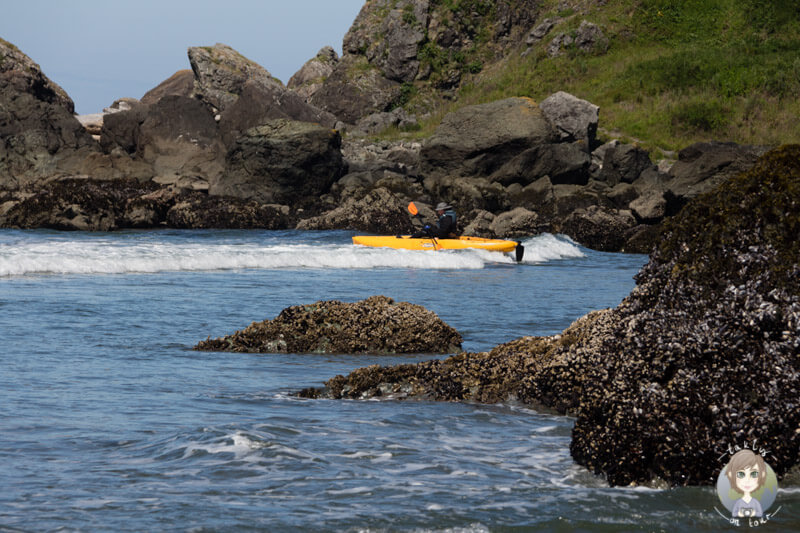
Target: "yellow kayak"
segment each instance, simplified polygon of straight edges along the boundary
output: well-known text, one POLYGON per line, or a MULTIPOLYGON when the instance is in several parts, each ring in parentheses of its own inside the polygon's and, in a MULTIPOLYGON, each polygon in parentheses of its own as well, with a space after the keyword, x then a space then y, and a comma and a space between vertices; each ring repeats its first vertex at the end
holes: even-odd
POLYGON ((375 247, 385 247, 398 249, 419 250, 433 250, 480 249, 498 252, 516 252, 516 261, 521 261, 525 249, 519 242, 499 239, 490 239, 464 236, 445 239, 427 237, 419 238, 413 238, 407 235, 402 236, 356 236, 352 238, 354 244, 375 247))

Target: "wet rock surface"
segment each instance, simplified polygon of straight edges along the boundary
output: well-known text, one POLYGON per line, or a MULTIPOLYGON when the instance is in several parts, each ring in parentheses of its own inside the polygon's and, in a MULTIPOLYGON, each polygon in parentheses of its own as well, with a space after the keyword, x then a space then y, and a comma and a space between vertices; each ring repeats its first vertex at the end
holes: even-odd
POLYGON ((330 379, 323 388, 303 391, 302 395, 314 397, 357 398, 380 396, 429 398, 438 400, 515 401, 577 416, 570 449, 575 460, 596 473, 603 473, 613 486, 661 481, 671 485, 713 484, 719 471, 719 457, 729 446, 755 440, 770 452, 770 464, 781 477, 800 461, 800 360, 800 242, 800 146, 794 144, 766 153, 751 170, 698 197, 665 225, 663 237, 637 279, 637 286, 618 308, 589 313, 556 337, 525 337, 481 354, 463 353, 445 360, 393 367, 370 367, 330 379))
POLYGON ((346 303, 338 301, 320 301, 313 304, 294 306, 284 309, 275 319, 255 322, 246 328, 231 335, 199 342, 195 349, 206 351, 258 352, 273 353, 338 353, 349 354, 370 353, 379 354, 402 353, 451 353, 460 350, 462 340, 460 334, 444 322, 434 313, 420 306, 404 302, 398 302, 383 296, 374 296, 355 303, 346 303))

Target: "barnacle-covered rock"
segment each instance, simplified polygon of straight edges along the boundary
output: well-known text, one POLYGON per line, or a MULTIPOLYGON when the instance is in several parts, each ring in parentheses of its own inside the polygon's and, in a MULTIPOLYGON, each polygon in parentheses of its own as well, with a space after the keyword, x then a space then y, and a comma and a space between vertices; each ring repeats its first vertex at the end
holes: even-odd
POLYGON ((721 467, 720 458, 729 447, 756 441, 767 453, 765 459, 780 477, 800 462, 800 239, 800 145, 790 145, 765 153, 751 170, 692 200, 682 212, 665 224, 662 239, 637 278, 637 286, 618 308, 593 312, 575 322, 559 336, 522 338, 481 354, 463 353, 444 360, 390 368, 371 367, 329 380, 324 389, 304 391, 304 395, 355 398, 382 396, 489 402, 512 401, 544 406, 577 416, 570 448, 573 459, 597 473, 604 474, 612 486, 662 481, 672 485, 713 485, 721 467))
POLYGON ((308 305, 291 306, 283 310, 275 319, 253 323, 245 329, 224 337, 200 342, 194 349, 208 351, 256 352, 263 353, 345 353, 349 354, 366 353, 451 353, 460 350, 462 340, 459 333, 440 319, 437 315, 421 306, 405 302, 396 303, 393 299, 383 296, 374 296, 355 303, 346 303, 339 301, 321 301, 308 305))

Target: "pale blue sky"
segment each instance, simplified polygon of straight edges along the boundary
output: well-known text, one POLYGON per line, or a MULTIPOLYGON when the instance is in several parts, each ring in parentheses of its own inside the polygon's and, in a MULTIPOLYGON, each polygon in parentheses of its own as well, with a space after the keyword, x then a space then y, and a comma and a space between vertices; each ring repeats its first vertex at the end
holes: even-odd
POLYGON ((39 64, 46 75, 63 87, 75 102, 77 114, 99 112, 121 96, 138 98, 177 71, 190 68, 186 52, 189 46, 208 46, 219 42, 227 44, 265 68, 284 83, 325 45, 330 45, 341 55, 342 40, 366 0, 137 0, 133 1, 104 0, 3 0, 0 21, 0 37, 12 43, 39 64))

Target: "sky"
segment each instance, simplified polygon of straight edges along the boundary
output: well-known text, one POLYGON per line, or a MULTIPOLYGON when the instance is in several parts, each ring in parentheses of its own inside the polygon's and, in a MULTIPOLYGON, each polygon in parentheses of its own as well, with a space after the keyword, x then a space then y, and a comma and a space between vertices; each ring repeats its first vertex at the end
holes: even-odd
POLYGON ((40 66, 45 75, 65 89, 73 100, 77 114, 99 113, 120 97, 140 97, 179 70, 191 68, 186 50, 192 46, 211 46, 217 43, 227 44, 246 57, 262 66, 284 83, 325 45, 332 46, 341 56, 343 39, 366 0, 68 0, 1 0, 0 37, 13 44, 40 66))

